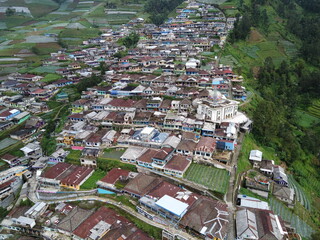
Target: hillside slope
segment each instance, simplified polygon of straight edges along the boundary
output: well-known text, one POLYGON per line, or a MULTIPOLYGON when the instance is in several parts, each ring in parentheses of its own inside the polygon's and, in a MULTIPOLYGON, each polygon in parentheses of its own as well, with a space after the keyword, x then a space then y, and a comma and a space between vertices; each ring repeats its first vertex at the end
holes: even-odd
POLYGON ((320 129, 320 110, 319 106, 320 86, 319 52, 320 48, 319 40, 320 36, 319 21, 319 11, 314 11, 318 7, 316 1, 306 2, 302 0, 273 1, 261 0, 235 0, 224 3, 238 9, 243 18, 238 17, 234 31, 229 38, 229 42, 223 50, 220 63, 233 65, 238 72, 246 77, 246 89, 253 93, 250 103, 245 104, 242 108, 254 121, 253 137, 251 141, 275 153, 274 158, 282 161, 303 188, 306 194, 313 202, 310 217, 316 229, 320 226, 319 216, 320 188, 320 163, 319 159, 320 129))

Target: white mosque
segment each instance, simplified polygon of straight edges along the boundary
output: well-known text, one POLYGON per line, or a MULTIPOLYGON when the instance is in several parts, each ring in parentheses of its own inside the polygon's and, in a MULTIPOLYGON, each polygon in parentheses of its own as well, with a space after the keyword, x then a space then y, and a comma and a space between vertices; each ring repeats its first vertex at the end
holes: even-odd
POLYGON ((220 92, 215 89, 213 90, 209 90, 209 94, 207 99, 204 100, 200 99, 195 99, 193 103, 197 108, 197 113, 196 117, 199 119, 217 123, 225 122, 234 118, 238 113, 238 108, 239 102, 232 100, 226 99, 226 97, 220 93, 220 92))

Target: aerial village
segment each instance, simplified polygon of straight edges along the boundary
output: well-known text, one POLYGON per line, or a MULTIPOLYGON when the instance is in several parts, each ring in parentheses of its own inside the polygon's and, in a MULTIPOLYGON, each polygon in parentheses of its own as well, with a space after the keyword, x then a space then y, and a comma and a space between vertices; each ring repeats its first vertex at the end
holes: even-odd
POLYGON ((47 84, 41 80, 44 76, 29 74, 11 74, 1 83, 0 90, 3 94, 9 90, 18 93, 12 96, 0 95, 0 129, 6 138, 2 138, 0 159, 6 163, 0 173, 0 207, 9 211, 1 223, 1 235, 11 237, 16 232, 47 239, 222 239, 302 239, 297 229, 297 222, 291 223, 273 211, 266 200, 269 194, 288 207, 292 207, 298 199, 283 167, 278 165, 271 159, 265 159, 261 151, 253 148, 248 157, 253 169, 237 178, 237 161, 243 137, 255 124, 238 108, 247 101, 250 94, 243 85, 244 78, 236 74, 230 66, 219 64, 217 57, 205 62, 201 55, 216 46, 223 47, 228 33, 233 27, 236 18, 226 18, 220 10, 211 5, 188 0, 185 8, 177 8, 177 16, 169 19, 159 27, 147 23, 141 18, 134 19, 117 29, 105 29, 99 38, 86 39, 76 52, 61 51, 52 53, 50 58, 43 60, 43 66, 69 64, 56 70, 63 78, 47 84), (88 87, 75 98, 69 88, 93 76, 101 76, 103 80, 96 85, 88 87), (129 49, 119 43, 119 39, 129 36, 134 31, 140 38, 135 48, 129 49), (50 113, 60 107, 59 111, 66 111, 66 116, 55 119, 53 128, 48 132, 50 113), (255 198, 239 193, 242 187, 260 197, 255 198), (54 140, 44 145, 40 143, 48 136, 54 140), (148 231, 146 225, 150 225, 161 233, 148 231), (196 14, 197 20, 189 20, 189 14, 196 14), (96 69, 102 66, 108 66, 103 71, 96 69), (49 104, 53 101, 57 104, 53 107, 49 104))

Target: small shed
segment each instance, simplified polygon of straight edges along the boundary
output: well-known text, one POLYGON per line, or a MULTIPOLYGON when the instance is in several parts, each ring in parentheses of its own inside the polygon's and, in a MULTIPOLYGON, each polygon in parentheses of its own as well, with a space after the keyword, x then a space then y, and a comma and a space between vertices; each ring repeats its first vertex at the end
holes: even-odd
POLYGON ((56 101, 61 102, 67 102, 69 100, 68 95, 68 94, 64 92, 61 92, 57 94, 56 97, 56 101))
POLYGON ((262 152, 258 150, 251 150, 249 158, 249 160, 257 162, 261 162, 262 160, 262 152))

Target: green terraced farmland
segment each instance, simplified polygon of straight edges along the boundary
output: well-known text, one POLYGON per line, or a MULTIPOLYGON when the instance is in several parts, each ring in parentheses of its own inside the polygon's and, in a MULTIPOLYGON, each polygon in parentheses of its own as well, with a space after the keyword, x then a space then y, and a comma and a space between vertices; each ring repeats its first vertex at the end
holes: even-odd
POLYGON ((302 189, 300 185, 296 181, 293 177, 292 175, 288 175, 289 185, 292 188, 294 188, 297 201, 299 201, 307 210, 311 211, 311 205, 310 201, 302 189))
POLYGON ((312 115, 318 118, 320 118, 320 100, 316 100, 318 101, 314 101, 312 107, 311 105, 308 109, 308 112, 312 115))
POLYGON ((288 208, 282 203, 274 198, 270 198, 270 206, 272 211, 283 218, 283 220, 287 221, 291 223, 291 226, 295 228, 297 233, 298 233, 304 238, 310 238, 311 235, 314 231, 308 224, 296 215, 288 208))
POLYGON ((307 128, 312 126, 320 122, 320 119, 314 116, 309 114, 310 113, 305 112, 302 110, 298 110, 296 114, 297 114, 298 120, 298 124, 303 127, 307 127, 307 128))
POLYGON ((229 182, 229 175, 227 171, 222 169, 220 169, 213 167, 197 164, 191 164, 191 165, 185 174, 184 178, 186 178, 186 179, 205 186, 209 188, 211 190, 224 194, 226 193, 228 184, 229 182))

